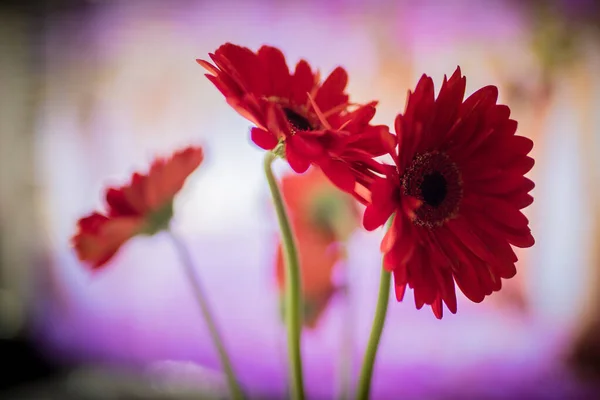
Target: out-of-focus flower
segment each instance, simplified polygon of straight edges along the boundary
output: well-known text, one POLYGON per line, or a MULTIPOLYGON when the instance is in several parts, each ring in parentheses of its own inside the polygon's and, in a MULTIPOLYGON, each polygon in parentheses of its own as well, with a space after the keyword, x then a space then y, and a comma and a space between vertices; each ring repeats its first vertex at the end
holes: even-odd
MULTIPOLYGON (((331 298, 338 288, 332 280, 332 273, 337 263, 343 259, 344 255, 342 249, 335 243, 325 241, 309 228, 294 229, 294 230, 302 277, 303 311, 304 325, 310 328, 316 327, 318 320, 326 308, 331 298)), ((277 249, 276 268, 277 286, 281 296, 283 296, 285 278, 284 274, 285 270, 283 250, 280 242, 277 249)), ((283 317, 285 312, 283 300, 280 302, 283 317)))
POLYGON ((355 187, 357 165, 361 164, 386 153, 386 149, 394 139, 387 126, 371 126, 370 122, 375 114, 376 101, 362 105, 351 105, 346 89, 348 78, 347 72, 341 67, 337 68, 321 83, 319 71, 314 71, 304 59, 298 62, 293 73, 289 70, 283 53, 275 47, 262 46, 256 53, 247 48, 228 43, 220 47, 210 56, 215 65, 203 60, 197 60, 209 73, 207 77, 221 92, 236 111, 256 125, 251 131, 251 137, 254 143, 265 150, 270 150, 287 159, 294 172, 303 173, 313 164, 318 165, 333 183, 345 191, 352 193, 355 187))
MULTIPOLYGON (((307 327, 314 328, 333 294, 339 289, 332 279, 332 274, 337 263, 344 259, 343 243, 360 224, 360 217, 356 203, 350 196, 336 189, 318 168, 312 168, 303 175, 289 174, 282 179, 282 193, 287 206, 296 240, 301 271, 304 303, 304 322, 307 327)), ((278 243, 275 273, 276 271, 278 290, 283 294, 284 282, 284 260, 281 243, 278 243)))
POLYGON ((423 74, 414 92, 409 94, 405 112, 396 118, 395 127, 398 140, 398 152, 393 154, 395 168, 388 171, 385 178, 377 179, 371 186, 371 204, 366 208, 363 223, 366 229, 374 230, 394 214, 393 221, 381 244, 385 268, 393 272, 397 300, 402 300, 407 285, 414 289, 415 306, 420 309, 424 304, 430 304, 437 318, 443 318, 443 302, 453 314, 457 309, 454 281, 470 301, 481 302, 485 296, 501 289, 501 278, 508 279, 516 274, 515 264, 517 258, 511 246, 530 247, 535 243, 527 219, 520 211, 534 201, 528 193, 535 184, 524 176, 534 165, 534 161, 528 154, 534 145, 530 139, 515 135, 518 123, 510 118, 510 108, 497 104, 498 92, 496 86, 487 86, 477 91, 463 101, 466 79, 458 68, 449 80, 445 78, 437 100, 434 95, 434 86, 431 78, 423 74))
POLYGON ((281 181, 282 194, 287 207, 290 218, 295 227, 308 227, 324 241, 345 241, 349 236, 360 224, 360 217, 358 208, 352 198, 336 189, 330 182, 321 170, 317 168, 312 168, 303 175, 290 174, 283 177, 281 181))
POLYGON ((99 268, 107 263, 127 240, 139 234, 151 235, 168 228, 173 212, 173 201, 175 196, 182 188, 187 178, 203 161, 203 150, 199 147, 189 147, 177 152, 167 159, 156 159, 152 164, 147 174, 134 173, 129 184, 116 188, 108 188, 105 194, 106 212, 95 212, 79 220, 77 233, 73 236, 72 242, 80 260, 87 263, 93 268, 99 268))

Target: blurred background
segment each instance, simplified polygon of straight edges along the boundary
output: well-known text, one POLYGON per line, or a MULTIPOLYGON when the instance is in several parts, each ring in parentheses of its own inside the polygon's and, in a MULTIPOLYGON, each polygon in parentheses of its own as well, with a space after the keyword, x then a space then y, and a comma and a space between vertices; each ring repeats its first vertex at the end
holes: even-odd
MULTIPOLYGON (((289 1, 263 0, 185 1, 50 0, 1 2, 0 11, 0 351, 2 399, 226 398, 227 394, 215 352, 172 247, 165 235, 132 239, 105 270, 94 276, 77 260, 69 244, 77 219, 101 205, 100 191, 108 184, 123 183, 134 170, 145 170, 152 158, 191 143, 206 146, 206 160, 177 199, 174 225, 190 246, 242 384, 253 398, 286 398, 285 334, 281 317, 277 227, 261 165, 263 153, 249 141, 249 123, 232 110, 194 62, 227 41, 257 49, 262 43, 281 47, 291 65, 303 57, 326 74, 339 64, 350 74, 349 91, 354 101, 380 100, 375 122, 391 125, 396 114, 403 111, 406 95, 424 72, 433 77, 437 85, 460 64, 470 93, 487 84, 499 86, 501 103, 510 105, 521 134, 535 140, 534 204, 526 210, 537 245, 519 253, 518 275, 480 305, 459 297, 459 313, 437 321, 429 310, 416 311, 410 292, 403 303, 391 303, 374 374, 372 399, 600 399, 600 112, 600 4, 593 0, 533 1, 470 0, 408 1, 373 0, 289 1)), ((296 201, 292 213, 315 216, 302 225, 301 253, 311 289, 303 343, 307 392, 310 399, 347 398, 360 366, 377 296, 382 232, 361 231, 356 205, 332 192, 319 177, 293 180, 282 162, 276 172, 287 182, 286 201, 296 201)))

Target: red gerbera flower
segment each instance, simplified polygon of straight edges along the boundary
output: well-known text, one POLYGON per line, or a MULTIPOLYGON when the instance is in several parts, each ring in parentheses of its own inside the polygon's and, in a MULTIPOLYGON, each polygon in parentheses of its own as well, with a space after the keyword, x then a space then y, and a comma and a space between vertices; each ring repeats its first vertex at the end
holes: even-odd
MULTIPOLYGON (((319 130, 325 128, 311 103, 311 97, 329 124, 334 124, 347 109, 349 105, 348 96, 345 91, 348 79, 346 71, 339 66, 321 84, 319 73, 313 72, 309 64, 304 60, 299 61, 292 75, 289 70, 283 53, 275 47, 263 46, 255 53, 248 48, 226 43, 217 49, 214 54, 209 54, 215 65, 203 60, 196 61, 211 73, 207 76, 226 98, 227 102, 238 112, 257 126, 266 130, 274 123, 274 111, 281 110, 292 130, 303 131, 319 130)), ((253 139, 258 146, 272 150, 278 143, 278 131, 271 134, 262 136, 253 134, 253 139)))
POLYGON ((376 140, 384 140, 390 135, 388 127, 382 126, 374 127, 369 124, 375 113, 375 102, 360 106, 354 111, 350 110, 349 96, 345 91, 348 80, 347 72, 339 66, 321 83, 318 71, 314 72, 306 61, 300 60, 291 74, 282 52, 275 47, 263 46, 255 53, 247 48, 227 43, 220 47, 210 56, 215 65, 203 60, 196 61, 210 72, 207 76, 226 98, 227 102, 239 113, 257 126, 251 130, 251 137, 254 143, 265 150, 273 150, 286 158, 294 171, 300 173, 305 172, 311 163, 317 163, 336 184, 347 191, 354 190, 353 178, 348 173, 348 151, 342 150, 357 142, 369 142, 370 146, 363 146, 362 153, 370 158, 384 154, 376 140), (345 152, 345 159, 340 152, 345 152))
POLYGON ((520 210, 534 202, 529 193, 535 184, 523 175, 534 166, 534 160, 527 156, 534 144, 530 139, 515 135, 518 123, 510 118, 510 108, 496 104, 498 93, 496 86, 485 86, 463 101, 466 81, 458 68, 448 81, 445 76, 438 98, 434 98, 434 86, 431 78, 423 74, 414 92, 409 94, 405 113, 398 115, 395 124, 398 141, 398 153, 393 155, 397 166, 386 177, 373 182, 371 203, 365 211, 363 222, 366 229, 372 230, 381 225, 395 212, 393 221, 381 244, 386 269, 393 271, 397 300, 402 300, 407 285, 413 288, 416 306, 430 305, 437 318, 443 317, 442 301, 454 314, 457 308, 454 281, 470 301, 480 302, 488 295, 501 289, 501 278, 508 279, 516 274, 515 263, 517 259, 511 246, 526 248, 535 244, 526 219, 520 210))
POLYGON ((139 234, 152 235, 162 230, 167 229, 173 214, 173 198, 181 189, 186 179, 203 161, 203 150, 199 147, 189 147, 177 152, 168 159, 158 159, 153 162, 146 176, 135 172, 129 184, 118 188, 107 188, 105 196, 107 208, 105 213, 95 212, 78 221, 78 231, 71 240, 80 260, 88 263, 94 268, 98 268, 106 264, 126 241, 139 234))

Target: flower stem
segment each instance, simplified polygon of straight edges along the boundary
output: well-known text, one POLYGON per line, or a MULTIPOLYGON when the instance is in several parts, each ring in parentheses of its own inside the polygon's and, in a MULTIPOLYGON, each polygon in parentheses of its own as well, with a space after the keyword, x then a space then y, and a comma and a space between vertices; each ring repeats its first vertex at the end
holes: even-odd
POLYGON ((285 313, 287 333, 288 357, 290 365, 291 385, 291 395, 294 400, 304 400, 304 391, 301 350, 302 308, 301 278, 297 251, 294 237, 281 193, 277 182, 273 174, 271 166, 277 156, 271 152, 267 152, 264 161, 264 169, 275 207, 283 243, 285 262, 285 313))
POLYGON ((385 321, 388 306, 391 278, 391 273, 387 271, 382 266, 381 271, 378 299, 375 316, 373 322, 369 339, 361 370, 357 391, 357 400, 367 400, 369 396, 374 365, 379 344, 385 321))
POLYGON ((207 325, 210 334, 219 355, 223 370, 224 370, 230 390, 231 398, 236 400, 240 400, 244 399, 244 395, 233 370, 230 359, 226 351, 214 318, 208 302, 206 294, 196 273, 193 261, 189 251, 187 247, 181 239, 172 231, 168 231, 175 248, 180 258, 181 262, 193 291, 198 305, 207 325))

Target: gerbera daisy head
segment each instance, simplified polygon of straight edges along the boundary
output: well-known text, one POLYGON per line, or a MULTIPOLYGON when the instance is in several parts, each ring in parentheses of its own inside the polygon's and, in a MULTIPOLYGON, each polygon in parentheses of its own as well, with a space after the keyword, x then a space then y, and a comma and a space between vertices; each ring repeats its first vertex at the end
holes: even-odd
POLYGON ((510 278, 516 274, 515 263, 517 259, 511 246, 530 247, 535 243, 522 210, 534 201, 529 194, 535 184, 524 176, 534 165, 534 161, 528 154, 534 145, 530 139, 516 135, 517 122, 510 118, 510 108, 497 104, 498 90, 494 85, 481 88, 463 101, 467 81, 458 67, 448 81, 445 76, 439 95, 435 99, 433 80, 423 74, 414 92, 409 93, 405 112, 396 118, 395 127, 398 140, 397 151, 392 152, 396 168, 387 171, 385 178, 377 179, 371 185, 372 197, 363 217, 364 227, 371 230, 381 225, 394 213, 393 221, 382 242, 385 268, 394 272, 397 299, 402 300, 406 285, 413 288, 417 309, 428 303, 438 318, 442 318, 442 302, 455 314, 456 308, 454 281, 470 301, 479 302, 501 287, 501 278, 510 278))
POLYGON ((98 268, 106 264, 126 241, 139 234, 152 235, 162 230, 168 229, 173 213, 173 201, 175 196, 182 188, 187 178, 203 161, 203 150, 199 147, 190 147, 177 152, 167 159, 156 159, 152 164, 147 174, 134 173, 130 183, 120 187, 107 189, 105 194, 106 212, 94 212, 78 221, 78 230, 71 240, 80 260, 89 264, 94 268, 98 268))
MULTIPOLYGON (((372 139, 374 132, 365 133, 374 127, 369 124, 375 113, 375 102, 360 106, 351 105, 346 90, 348 76, 344 68, 338 67, 322 82, 318 71, 314 71, 306 61, 300 60, 292 73, 288 67, 283 53, 275 47, 262 46, 256 53, 247 48, 228 43, 220 47, 210 56, 214 64, 203 60, 196 61, 208 71, 207 76, 225 97, 227 101, 236 111, 256 125, 251 131, 251 139, 257 145, 287 159, 294 172, 303 173, 312 164, 334 157, 332 151, 348 145, 347 135, 360 136, 364 133, 372 139)), ((374 148, 372 142, 370 147, 362 148, 364 155, 374 148)), ((385 127, 384 131, 389 135, 389 129, 385 127)), ((375 154, 370 157, 375 157, 382 154, 375 154)))
POLYGON ((326 123, 334 123, 339 116, 347 110, 349 97, 345 90, 349 77, 343 68, 338 67, 321 83, 319 71, 314 71, 306 60, 300 60, 292 73, 281 50, 271 46, 262 46, 257 52, 228 42, 209 55, 214 64, 203 60, 196 61, 209 72, 206 76, 221 92, 232 107, 242 115, 261 128, 267 130, 273 129, 270 139, 252 137, 258 146, 271 150, 276 146, 282 134, 298 131, 308 131, 324 129, 326 123), (278 116, 273 114, 280 114, 284 121, 275 121, 278 116), (323 114, 325 120, 319 119, 318 110, 323 114), (278 131, 287 127, 287 133, 278 131))

